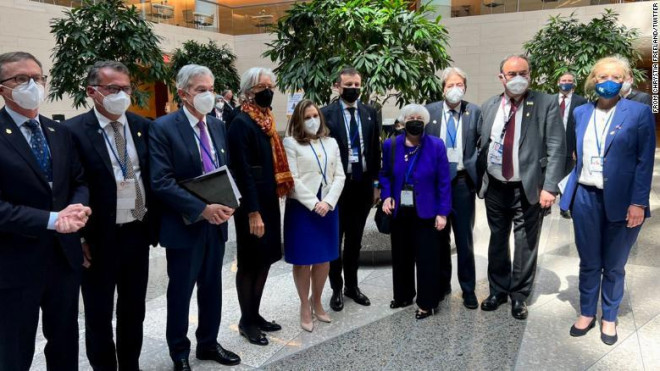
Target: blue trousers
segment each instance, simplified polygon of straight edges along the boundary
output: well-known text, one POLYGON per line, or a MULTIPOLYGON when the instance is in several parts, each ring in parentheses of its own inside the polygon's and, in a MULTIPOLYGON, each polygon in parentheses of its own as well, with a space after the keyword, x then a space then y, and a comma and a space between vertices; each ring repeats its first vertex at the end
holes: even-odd
POLYGON ((579 285, 581 314, 589 317, 596 316, 599 292, 602 297, 602 319, 612 322, 616 320, 619 307, 623 297, 624 287, 625 266, 631 249, 637 238, 641 227, 627 228, 627 221, 618 221, 614 222, 607 220, 603 200, 603 191, 594 187, 579 185, 576 194, 573 205, 572 212, 576 243, 580 259, 579 285))

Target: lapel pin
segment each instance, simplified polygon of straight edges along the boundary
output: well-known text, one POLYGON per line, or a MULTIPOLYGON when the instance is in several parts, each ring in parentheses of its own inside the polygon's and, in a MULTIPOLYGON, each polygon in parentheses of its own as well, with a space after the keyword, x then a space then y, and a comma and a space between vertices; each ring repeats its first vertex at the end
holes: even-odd
POLYGON ((221 152, 221 153, 225 153, 224 149, 222 147, 221 152))
POLYGON ((55 129, 51 127, 48 127, 49 131, 54 132, 55 132, 55 129))
POLYGON ((12 130, 10 129, 6 129, 6 133, 8 134, 12 134, 12 130))
POLYGON ((470 112, 469 111, 465 111, 464 115, 465 114, 467 116, 469 116, 470 112))
POLYGON ((437 120, 433 120, 433 124, 436 124, 437 122, 437 120))
POLYGON ((526 117, 529 117, 530 115, 530 114, 528 111, 526 114, 526 117))
POLYGON ((138 137, 141 137, 142 136, 141 132, 138 131, 137 134, 138 137))

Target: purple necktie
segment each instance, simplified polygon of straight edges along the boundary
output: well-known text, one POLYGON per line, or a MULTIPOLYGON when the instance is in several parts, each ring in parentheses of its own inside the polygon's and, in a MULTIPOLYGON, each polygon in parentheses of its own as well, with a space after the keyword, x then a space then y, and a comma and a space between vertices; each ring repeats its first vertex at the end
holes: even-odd
POLYGON ((211 157, 211 150, 209 137, 206 129, 206 125, 203 121, 199 121, 198 125, 200 132, 200 153, 202 160, 204 173, 208 173, 213 171, 216 169, 213 161, 211 157))

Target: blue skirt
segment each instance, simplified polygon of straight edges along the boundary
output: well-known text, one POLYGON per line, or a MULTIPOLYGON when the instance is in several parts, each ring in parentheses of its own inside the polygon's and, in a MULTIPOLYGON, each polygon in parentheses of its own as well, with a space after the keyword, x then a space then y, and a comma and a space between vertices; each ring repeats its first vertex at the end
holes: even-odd
POLYGON ((284 220, 284 253, 286 262, 297 265, 309 265, 333 261, 339 257, 339 218, 337 208, 327 213, 324 218, 309 210, 298 201, 293 199, 287 199, 284 220))

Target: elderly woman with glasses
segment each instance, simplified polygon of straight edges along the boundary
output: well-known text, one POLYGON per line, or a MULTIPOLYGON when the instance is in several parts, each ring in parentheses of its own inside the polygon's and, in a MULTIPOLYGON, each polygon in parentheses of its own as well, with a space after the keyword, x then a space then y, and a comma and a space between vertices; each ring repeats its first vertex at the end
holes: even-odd
POLYGON ((440 284, 442 267, 446 268, 451 257, 448 241, 442 238, 439 232, 445 227, 451 208, 450 170, 445 146, 442 140, 436 137, 424 134, 424 126, 428 124, 430 115, 426 108, 417 104, 410 104, 402 108, 399 121, 404 123, 405 133, 385 141, 383 145, 383 165, 380 176, 382 206, 383 212, 393 216, 391 239, 393 266, 393 282, 394 300, 390 303, 391 308, 409 306, 417 293, 416 304, 419 308, 415 315, 417 319, 423 319, 435 313, 442 294, 440 284), (417 270, 417 292, 415 288, 415 266, 417 270))

